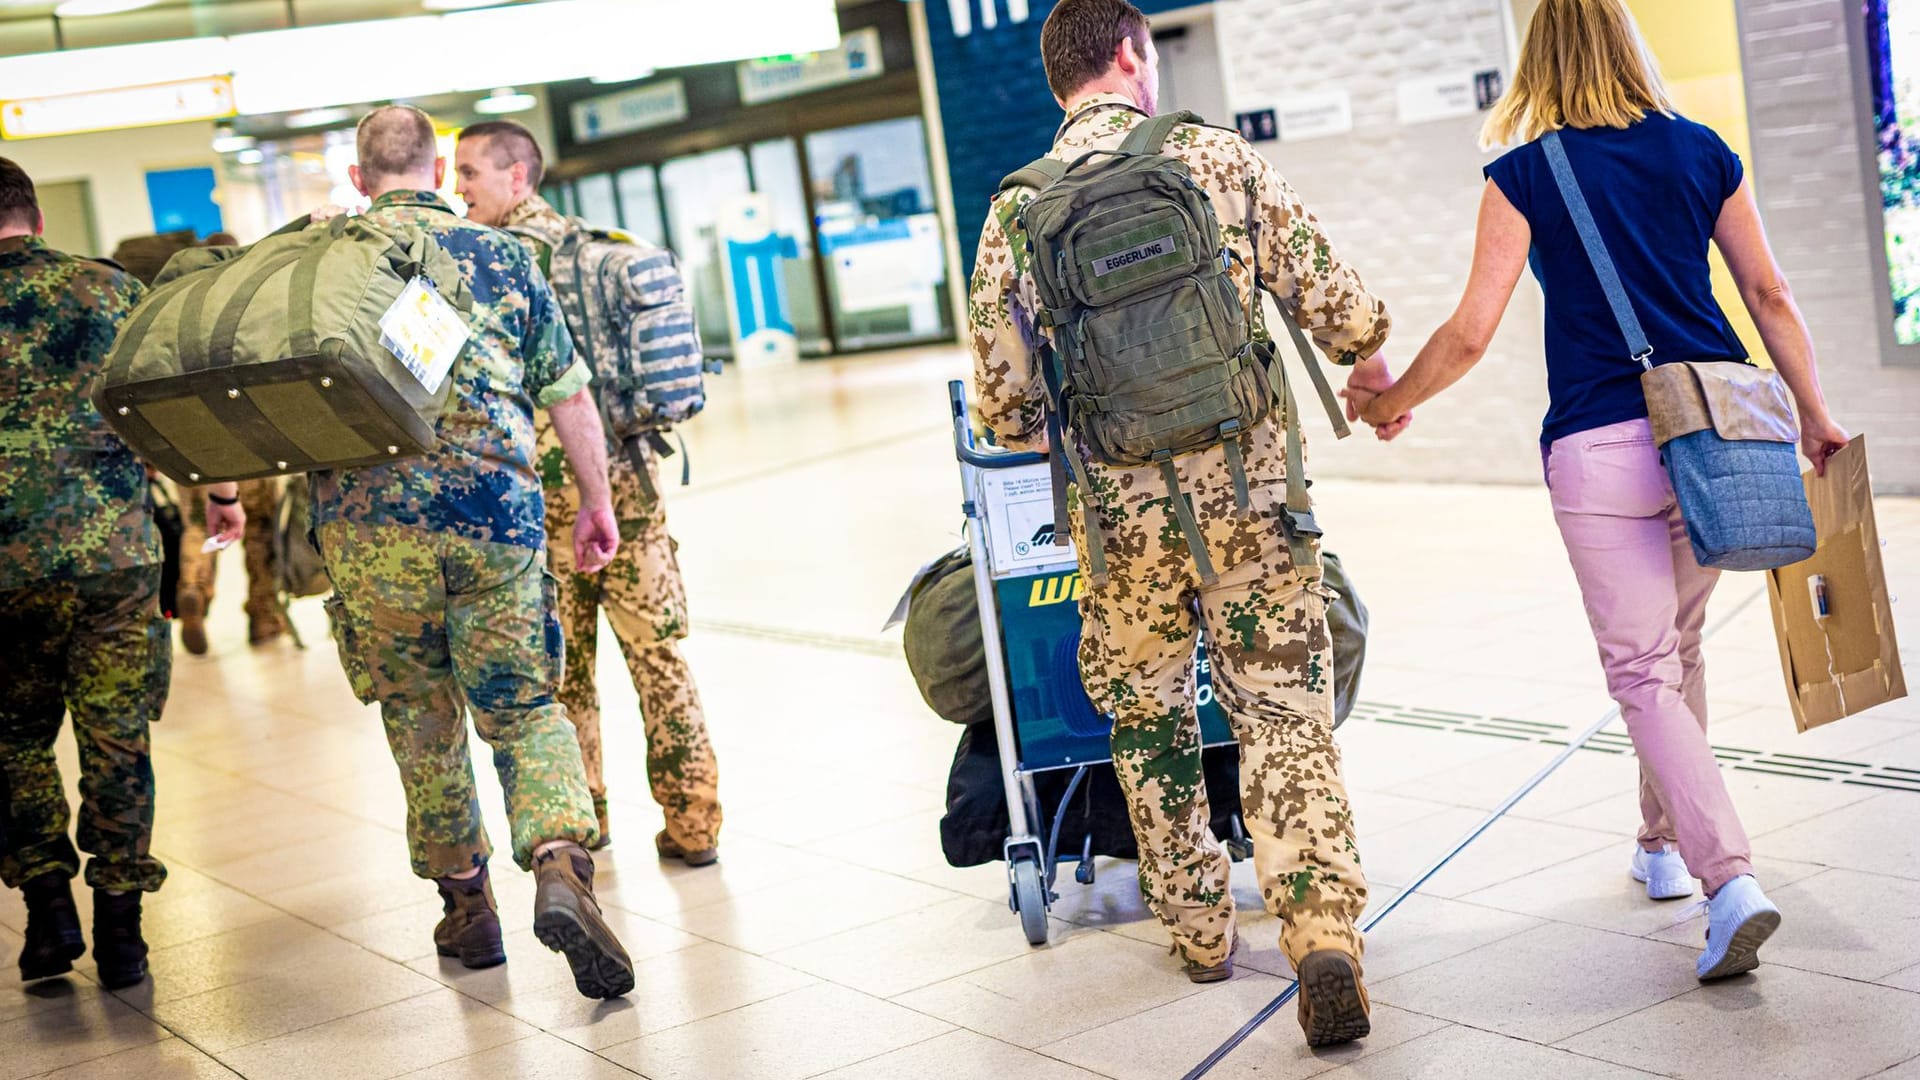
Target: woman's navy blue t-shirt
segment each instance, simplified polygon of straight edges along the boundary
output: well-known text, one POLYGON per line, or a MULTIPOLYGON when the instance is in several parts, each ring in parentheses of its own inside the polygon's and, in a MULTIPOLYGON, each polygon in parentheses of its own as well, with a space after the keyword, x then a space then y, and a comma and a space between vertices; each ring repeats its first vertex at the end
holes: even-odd
MULTIPOLYGON (((1712 129, 1682 118, 1652 113, 1628 128, 1564 129, 1561 136, 1570 162, 1654 352, 1653 362, 1746 359, 1747 352, 1712 294, 1708 254, 1712 235, 1724 202, 1739 188, 1744 173, 1740 159, 1712 129)), ((1484 172, 1531 225, 1533 247, 1528 261, 1545 295, 1545 343, 1550 401, 1542 432, 1543 443, 1589 429, 1647 416, 1640 375, 1559 192, 1542 147, 1535 140, 1490 163, 1484 172)))

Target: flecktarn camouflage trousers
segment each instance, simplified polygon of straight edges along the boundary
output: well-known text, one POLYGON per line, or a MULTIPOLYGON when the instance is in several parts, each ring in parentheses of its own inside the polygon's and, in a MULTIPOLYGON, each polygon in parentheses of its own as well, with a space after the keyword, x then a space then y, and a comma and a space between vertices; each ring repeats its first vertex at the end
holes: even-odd
MULTIPOLYGON (((1323 588, 1316 575, 1295 571, 1283 530, 1284 488, 1277 483, 1253 489, 1251 513, 1235 515, 1232 491, 1192 490, 1194 509, 1218 574, 1216 585, 1202 585, 1165 499, 1121 505, 1103 514, 1110 579, 1082 596, 1081 673, 1095 704, 1116 716, 1111 748, 1140 849, 1139 875, 1144 894, 1188 963, 1216 966, 1232 951, 1236 922, 1229 887, 1230 859, 1210 829, 1191 666, 1196 631, 1204 626, 1215 693, 1240 746, 1243 818, 1253 843, 1257 876, 1266 905, 1282 919, 1281 948, 1296 967, 1311 950, 1333 948, 1360 957, 1362 946, 1355 924, 1368 899, 1333 733, 1330 645, 1323 588)), ((1072 518, 1078 550, 1085 552, 1083 523, 1078 510, 1072 518)))
POLYGON ((507 804, 514 860, 528 869, 534 847, 553 839, 591 845, 598 834, 574 730, 555 694, 564 667, 564 648, 555 609, 554 585, 539 549, 470 540, 408 527, 335 521, 320 525, 317 538, 338 592, 328 602, 343 665, 361 701, 378 703, 408 802, 407 832, 414 873, 427 878, 446 876, 483 864, 491 853, 475 788, 464 717, 470 707, 476 732, 489 744, 507 804))
POLYGON ((0 880, 12 888, 49 871, 72 877, 79 871, 78 855, 67 834, 70 812, 53 750, 64 716, 71 712, 78 751, 80 807, 77 835, 79 849, 90 854, 85 881, 96 889, 155 891, 167 872, 150 851, 155 795, 148 729, 159 718, 169 690, 172 656, 169 630, 158 608, 159 563, 73 579, 51 579, 0 593, 0 761, 9 795, 2 832, 8 838, 0 862, 0 880))
MULTIPOLYGON (((663 812, 668 838, 686 852, 716 847, 723 816, 718 795, 718 770, 694 676, 678 643, 688 632, 687 596, 662 502, 647 497, 632 463, 618 454, 610 462, 610 478, 622 543, 611 564, 596 575, 577 574, 569 538, 577 510, 578 490, 569 484, 548 485, 549 568, 560 582, 559 609, 570 661, 559 693, 577 730, 591 791, 598 807, 604 808, 605 788, 596 668, 599 615, 603 608, 619 643, 640 700, 651 794, 663 812)), ((654 490, 660 490, 657 465, 649 454, 654 490)))

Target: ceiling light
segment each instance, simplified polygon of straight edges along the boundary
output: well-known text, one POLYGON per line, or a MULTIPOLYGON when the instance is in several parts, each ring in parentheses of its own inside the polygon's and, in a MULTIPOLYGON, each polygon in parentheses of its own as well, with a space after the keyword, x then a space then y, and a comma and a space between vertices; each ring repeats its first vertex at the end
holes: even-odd
POLYGON ((622 70, 600 75, 592 76, 590 81, 595 84, 615 84, 641 80, 650 77, 657 72, 655 68, 649 66, 626 70, 622 70))
POLYGON ((475 111, 483 114, 494 115, 525 111, 537 107, 538 99, 530 93, 518 92, 510 88, 500 88, 474 104, 475 111))
POLYGON ((257 144, 255 136, 235 134, 230 128, 217 129, 216 135, 211 144, 211 148, 217 153, 235 153, 251 149, 257 144))
POLYGON ((123 13, 151 6, 159 0, 66 0, 57 6, 54 13, 57 18, 72 18, 123 13))
POLYGON ((353 117, 353 111, 345 107, 331 107, 311 109, 291 114, 286 119, 287 126, 294 128, 306 128, 326 126, 342 122, 353 117))
POLYGON ((264 152, 258 149, 248 149, 239 152, 236 156, 236 161, 243 165, 258 165, 264 160, 264 152))
POLYGON ((508 0, 421 0, 421 7, 426 10, 436 12, 460 11, 495 6, 508 2, 508 0))

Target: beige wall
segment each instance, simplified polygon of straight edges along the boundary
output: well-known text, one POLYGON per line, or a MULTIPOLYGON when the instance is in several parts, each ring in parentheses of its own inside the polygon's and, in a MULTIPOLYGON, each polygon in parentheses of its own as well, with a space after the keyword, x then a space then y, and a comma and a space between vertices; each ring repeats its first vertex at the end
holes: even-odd
POLYGON ((39 183, 84 179, 90 183, 97 240, 103 251, 82 254, 108 254, 121 239, 154 231, 144 179, 149 170, 214 166, 217 157, 210 148, 214 125, 210 121, 1 143, 0 154, 17 162, 39 183))

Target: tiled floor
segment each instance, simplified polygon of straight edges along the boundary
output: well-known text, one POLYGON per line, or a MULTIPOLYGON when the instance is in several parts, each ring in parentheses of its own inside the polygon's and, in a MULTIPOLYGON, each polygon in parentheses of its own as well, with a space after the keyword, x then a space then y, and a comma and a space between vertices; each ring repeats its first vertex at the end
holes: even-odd
MULTIPOLYGON (((698 627, 688 647, 712 716, 729 819, 721 864, 701 871, 656 864, 634 699, 608 646, 601 675, 618 844, 602 857, 601 893, 638 966, 638 990, 616 1003, 586 1002, 529 930, 530 880, 503 860, 494 865, 510 964, 472 973, 433 956, 434 891, 407 873, 400 792, 375 713, 353 704, 313 601, 294 612, 313 649, 246 646, 237 565, 227 565, 208 658, 180 657, 157 752, 160 848, 173 875, 147 908, 154 979, 117 996, 79 976, 24 988, 0 978, 0 1077, 450 1077, 857 1078, 869 1080, 1179 1076, 1283 987, 1287 970, 1249 877, 1237 877, 1247 939, 1235 980, 1203 989, 1181 978, 1125 864, 1104 863, 1093 887, 1063 883, 1050 948, 1029 949, 1006 907, 1002 869, 945 867, 934 831, 956 732, 921 705, 892 638, 876 630, 912 570, 957 541, 957 486, 943 424, 943 380, 963 371, 956 352, 938 351, 727 375, 710 414, 691 427, 695 485, 670 493, 698 627)), ((1313 1055, 1283 1012, 1211 1075, 1327 1078, 1920 1077, 1920 794, 1731 767, 1727 773, 1786 921, 1757 976, 1702 989, 1690 971, 1703 926, 1641 896, 1623 872, 1636 813, 1631 756, 1582 753, 1379 928, 1369 946, 1375 1034, 1359 1046, 1313 1055)), ((1316 487, 1325 523, 1375 615, 1363 714, 1340 733, 1378 903, 1388 898, 1555 752, 1550 743, 1458 730, 1487 715, 1580 729, 1606 707, 1578 602, 1540 490, 1326 482, 1316 487)), ((1727 578, 1715 610, 1736 613, 1709 647, 1718 744, 1920 770, 1920 703, 1905 701, 1801 737, 1792 733, 1764 601, 1756 577, 1727 578)), ((1881 500, 1894 593, 1920 597, 1920 500, 1881 500)), ((0 899, 0 956, 17 951, 23 911, 12 892, 0 899)), ((1899 611, 1910 656, 1920 649, 1920 613, 1899 611)), ((507 835, 482 755, 491 829, 507 835)), ((1320 461, 1351 451, 1321 439, 1320 461)))

